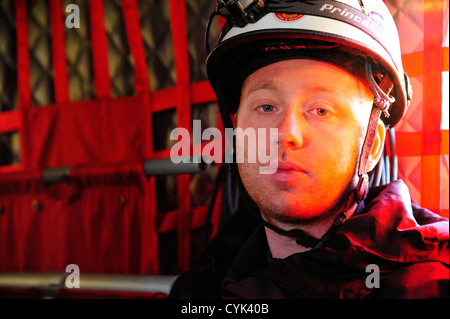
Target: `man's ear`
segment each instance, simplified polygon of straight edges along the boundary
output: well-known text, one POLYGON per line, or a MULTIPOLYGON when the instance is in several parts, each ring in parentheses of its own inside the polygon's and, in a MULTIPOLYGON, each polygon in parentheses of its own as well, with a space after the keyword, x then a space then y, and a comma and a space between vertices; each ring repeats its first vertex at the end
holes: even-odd
POLYGON ((369 172, 373 170, 378 162, 383 152, 383 148, 385 140, 386 130, 384 124, 380 118, 378 121, 377 131, 373 145, 367 163, 366 171, 369 172))

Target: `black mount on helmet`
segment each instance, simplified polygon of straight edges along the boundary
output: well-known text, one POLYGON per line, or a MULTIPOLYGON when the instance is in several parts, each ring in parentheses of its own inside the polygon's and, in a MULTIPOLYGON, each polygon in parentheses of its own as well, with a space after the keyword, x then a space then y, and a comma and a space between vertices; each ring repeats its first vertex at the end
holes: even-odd
POLYGON ((209 20, 206 27, 206 34, 205 38, 207 53, 208 55, 210 53, 209 40, 209 32, 211 23, 213 19, 216 15, 219 15, 226 19, 229 26, 234 26, 243 27, 250 23, 254 23, 262 16, 266 13, 265 6, 266 0, 218 0, 215 9, 210 16, 209 20))
POLYGON ((239 27, 243 27, 248 24, 256 22, 263 14, 265 11, 265 4, 266 0, 220 0, 219 3, 217 10, 220 15, 225 18, 233 24, 239 27))

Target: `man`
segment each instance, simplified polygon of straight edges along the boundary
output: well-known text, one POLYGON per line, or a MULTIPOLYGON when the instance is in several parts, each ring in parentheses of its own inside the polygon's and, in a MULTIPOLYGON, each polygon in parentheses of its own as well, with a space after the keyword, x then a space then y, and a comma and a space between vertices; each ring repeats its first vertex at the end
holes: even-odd
MULTIPOLYGON (((233 0, 220 2, 215 11, 227 19, 220 42, 208 57, 207 65, 210 82, 216 94, 225 127, 233 127, 229 115, 233 114, 236 127, 243 129, 277 128, 278 132, 276 139, 266 133, 266 147, 274 143, 278 146, 277 169, 273 174, 260 174, 265 163, 245 161, 231 166, 238 169, 244 199, 226 227, 216 236, 199 266, 180 276, 170 294, 175 298, 448 298, 448 220, 412 204, 407 187, 400 181, 369 189, 368 173, 374 169, 382 154, 386 130, 393 127, 404 115, 412 97, 408 79, 402 68, 398 35, 392 18, 382 0, 300 1, 247 1, 243 4, 233 0)), ((236 149, 250 150, 241 139, 236 139, 236 149)))

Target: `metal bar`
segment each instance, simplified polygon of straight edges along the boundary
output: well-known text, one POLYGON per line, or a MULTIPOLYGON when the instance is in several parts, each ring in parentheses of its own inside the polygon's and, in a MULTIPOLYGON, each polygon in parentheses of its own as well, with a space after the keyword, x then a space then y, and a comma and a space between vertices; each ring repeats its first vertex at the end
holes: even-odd
MULTIPOLYGON (((146 176, 147 177, 162 175, 169 175, 190 174, 199 173, 208 170, 211 166, 211 164, 204 162, 199 155, 198 157, 181 157, 173 161, 169 158, 159 159, 149 159, 143 162, 143 169, 146 176)), ((43 170, 41 175, 43 182, 47 184, 70 183, 70 174, 72 167, 68 166, 62 167, 48 168, 43 170)))
POLYGON ((71 169, 70 165, 65 167, 47 168, 42 171, 42 179, 44 183, 48 184, 69 183, 70 183, 70 173, 71 169))
POLYGON ((202 161, 200 157, 183 157, 185 158, 180 158, 174 162, 170 159, 156 159, 146 160, 144 163, 144 171, 147 177, 153 176, 164 175, 168 175, 191 174, 198 173, 209 169, 210 165, 202 161))
MULTIPOLYGON (((107 291, 135 292, 152 293, 160 293, 169 294, 171 287, 178 276, 158 275, 131 275, 109 274, 80 274, 80 289, 86 290, 107 291)), ((61 289, 71 289, 66 287, 65 282, 68 273, 62 272, 26 273, 7 273, 0 273, 0 288, 36 288, 51 295, 61 289)))
POLYGON ((139 292, 162 293, 169 294, 172 285, 177 277, 175 276, 152 276, 130 275, 104 275, 100 276, 95 274, 82 274, 80 277, 80 288, 92 290, 124 291, 139 292))

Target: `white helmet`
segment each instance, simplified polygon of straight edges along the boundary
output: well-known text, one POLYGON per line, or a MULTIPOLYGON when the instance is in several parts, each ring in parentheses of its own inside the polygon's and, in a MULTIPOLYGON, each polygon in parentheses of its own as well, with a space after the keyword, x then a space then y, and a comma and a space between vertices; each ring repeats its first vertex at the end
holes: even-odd
POLYGON ((404 116, 411 99, 411 89, 407 75, 403 71, 398 33, 393 19, 388 9, 382 0, 324 0, 219 0, 214 15, 220 15, 227 19, 218 43, 207 58, 207 71, 209 80, 216 94, 222 115, 235 113, 238 107, 242 83, 246 77, 261 67, 278 61, 295 58, 317 59, 331 63, 345 69, 370 85, 375 95, 375 102, 383 111, 382 119, 388 127, 393 127, 404 116))

